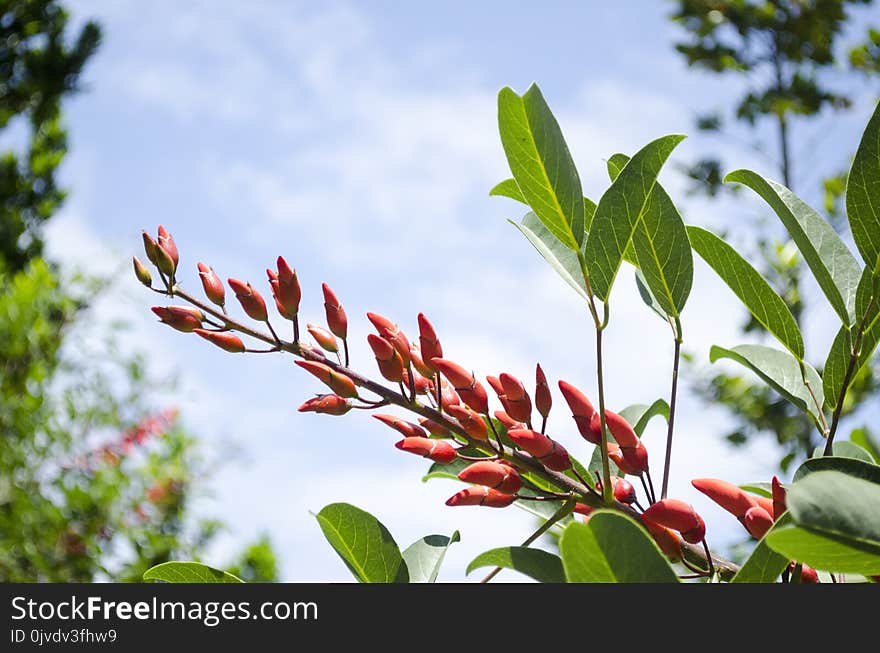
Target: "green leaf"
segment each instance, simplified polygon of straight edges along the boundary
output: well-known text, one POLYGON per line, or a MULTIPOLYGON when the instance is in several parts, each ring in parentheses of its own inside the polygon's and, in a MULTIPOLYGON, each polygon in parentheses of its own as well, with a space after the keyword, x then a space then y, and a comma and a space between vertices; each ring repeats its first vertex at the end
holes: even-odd
POLYGON ((784 301, 758 272, 726 242, 711 232, 696 226, 688 226, 687 231, 693 248, 715 271, 745 305, 759 323, 771 333, 799 360, 804 360, 804 347, 800 330, 790 310, 784 301))
MULTIPOLYGON (((551 518, 559 509, 559 504, 555 502, 538 501, 528 500, 516 500, 513 505, 539 518, 544 522, 551 518)), ((573 520, 572 514, 567 514, 556 522, 551 528, 562 529, 573 520)), ((544 493, 534 491, 524 486, 517 494, 528 496, 537 496, 544 493)))
POLYGON ((527 204, 527 202, 520 189, 515 179, 511 178, 498 183, 490 190, 489 195, 492 196, 502 196, 527 204))
MULTIPOLYGON (((803 379, 798 361, 786 352, 761 345, 741 345, 728 349, 713 345, 710 350, 710 359, 713 363, 722 358, 729 358, 747 367, 753 371, 773 389, 813 418, 817 426, 821 423, 818 410, 803 379)), ((823 386, 822 381, 815 369, 804 362, 807 380, 815 393, 820 407, 823 401, 823 386)))
POLYGON ((651 291, 640 269, 635 269, 635 278, 637 289, 641 298, 645 304, 665 322, 668 320, 667 315, 658 301, 651 291))
MULTIPOLYGON (((856 444, 848 441, 835 441, 832 445, 832 456, 840 458, 845 458, 858 460, 873 464, 873 457, 869 452, 856 444)), ((824 457, 825 444, 823 443, 816 447, 813 452, 813 458, 824 457)))
POLYGON ((657 399, 650 405, 641 404, 629 405, 617 413, 630 423, 637 435, 641 436, 649 421, 654 417, 662 417, 668 421, 670 408, 667 402, 662 399, 657 399))
POLYGON ((498 94, 498 120, 501 139, 511 171, 523 196, 541 221, 555 237, 572 250, 578 250, 585 234, 583 196, 579 176, 558 124, 546 103, 539 88, 533 84, 522 97, 506 86, 498 94))
POLYGON ((852 350, 852 336, 849 328, 842 326, 838 331, 829 350, 823 369, 822 380, 825 405, 832 411, 836 409, 843 387, 844 381, 852 350))
MULTIPOLYGON (((593 450, 588 466, 588 470, 590 474, 590 478, 596 478, 597 473, 600 479, 602 477, 603 469, 601 453, 601 448, 596 445, 593 450)), ((609 459, 609 468, 611 476, 625 477, 625 475, 613 461, 609 459)))
POLYGON ((765 482, 754 482, 740 485, 739 488, 751 493, 768 498, 772 498, 772 484, 765 482))
POLYGON ((559 544, 563 565, 568 583, 678 583, 678 578, 665 557, 647 531, 633 519, 620 513, 606 510, 599 510, 592 513, 588 523, 573 522, 563 532, 559 544))
POLYGON ((786 504, 795 526, 779 530, 767 536, 768 544, 775 550, 791 558, 825 571, 871 575, 880 574, 880 485, 836 471, 818 471, 805 476, 788 488, 786 504))
MULTIPOLYGON (((650 290, 653 297, 665 315, 677 317, 683 309, 692 286, 693 274, 693 263, 691 249, 684 223, 672 200, 660 184, 655 183, 642 210, 641 215, 632 236, 632 243, 642 280, 650 290)), ((625 154, 615 154, 608 161, 609 172, 613 182, 629 160, 625 154)))
POLYGON ((850 434, 850 441, 860 446, 870 453, 873 459, 874 463, 880 464, 880 450, 877 443, 866 428, 855 428, 850 434))
POLYGON ((195 562, 185 561, 169 561, 155 566, 147 570, 142 576, 145 581, 152 580, 178 584, 191 583, 243 583, 244 581, 230 573, 195 562))
POLYGON ((808 459, 794 472, 793 481, 797 482, 809 474, 821 471, 836 471, 880 485, 880 466, 857 458, 838 456, 823 456, 808 459))
POLYGON ((544 225, 533 212, 525 215, 521 223, 510 221, 529 241, 541 255, 562 278, 584 299, 588 299, 583 275, 577 253, 571 250, 556 238, 544 225))
POLYGON ((730 173, 724 178, 724 182, 738 182, 752 189, 770 205, 785 226, 831 305, 841 318, 843 324, 850 325, 855 321, 854 307, 856 290, 862 272, 858 262, 830 224, 814 210, 783 185, 765 178, 750 170, 740 169, 730 173))
POLYGON ((793 522, 790 516, 786 511, 758 543, 740 569, 729 582, 734 583, 774 583, 789 564, 790 559, 774 551, 767 543, 767 534, 789 526, 793 522))
POLYGON ((408 571, 410 583, 434 583, 449 546, 454 543, 460 541, 460 533, 456 529, 450 537, 439 535, 429 535, 421 538, 405 549, 402 554, 408 571))
POLYGON ((872 270, 876 269, 880 255, 880 104, 878 104, 865 130, 853 161, 847 180, 845 201, 847 214, 853 238, 858 249, 868 268, 872 270))
POLYGON ((584 246, 584 252, 593 292, 601 301, 607 301, 612 286, 626 249, 632 238, 660 170, 673 149, 685 138, 681 135, 668 135, 651 142, 636 153, 599 200, 588 237, 584 246))
POLYGON ((426 482, 431 479, 436 478, 441 478, 454 480, 458 481, 458 474, 472 462, 458 458, 454 459, 450 464, 432 463, 428 471, 422 479, 422 482, 426 482))
POLYGON ((469 574, 476 569, 489 566, 515 570, 541 583, 565 583, 565 578, 562 562, 558 556, 539 549, 518 546, 497 548, 481 553, 468 565, 466 573, 469 574))
POLYGON ((325 537, 358 581, 364 583, 407 583, 409 579, 407 567, 397 545, 388 530, 372 515, 356 507, 346 503, 335 503, 326 506, 315 516, 325 537))

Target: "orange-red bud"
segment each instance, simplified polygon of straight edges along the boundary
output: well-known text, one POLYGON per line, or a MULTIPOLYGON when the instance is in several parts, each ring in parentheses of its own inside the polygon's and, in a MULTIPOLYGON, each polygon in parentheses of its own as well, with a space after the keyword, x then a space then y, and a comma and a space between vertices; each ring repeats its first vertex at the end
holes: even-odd
POLYGON ((435 372, 429 365, 424 362, 419 348, 414 345, 411 346, 410 354, 411 362, 413 367, 420 375, 426 379, 433 379, 435 372))
POLYGON ((368 334, 368 342, 375 356, 380 372, 385 379, 394 382, 402 382, 404 371, 404 363, 392 344, 387 340, 374 334, 368 334))
POLYGON ((773 516, 764 509, 758 506, 754 506, 747 511, 743 517, 742 522, 749 534, 760 540, 773 525, 773 516))
POLYGON ((221 281, 212 268, 201 262, 200 261, 197 265, 205 294, 211 302, 222 307, 225 305, 225 289, 221 281))
POLYGON ((460 405, 461 401, 459 395, 451 385, 444 378, 440 377, 441 389, 441 405, 444 410, 449 410, 450 407, 460 405))
POLYGON ((181 306, 171 306, 165 307, 155 306, 150 309, 164 323, 179 331, 189 333, 201 327, 204 319, 204 314, 199 310, 194 308, 181 306))
MULTIPOLYGON (((623 448, 633 448, 638 446, 639 438, 629 423, 621 416, 609 410, 605 410, 605 424, 615 441, 623 448)), ((592 416, 590 422, 590 430, 594 439, 585 438, 597 444, 601 441, 601 417, 597 411, 592 416)))
POLYGON ((458 478, 465 482, 489 487, 504 493, 512 494, 518 491, 523 485, 522 480, 517 470, 509 465, 494 461, 477 461, 468 466, 458 474, 458 478))
POLYGON ((702 519, 696 512, 692 506, 683 501, 675 499, 664 499, 649 506, 643 514, 643 519, 652 521, 658 524, 675 530, 681 533, 683 539, 691 544, 701 542, 705 536, 705 525, 702 519))
POLYGON ((339 350, 338 344, 334 335, 322 327, 312 324, 307 324, 307 329, 312 336, 321 347, 325 350, 336 354, 339 350))
POLYGON ((172 261, 173 265, 172 275, 179 262, 179 256, 178 249, 173 238, 165 229, 162 225, 159 225, 158 230, 158 237, 157 242, 159 249, 164 251, 172 261))
POLYGON ((347 337, 347 316, 339 300, 331 288, 326 283, 322 283, 322 288, 324 299, 324 304, 327 322, 330 331, 339 338, 344 339, 347 337))
POLYGON ((536 408, 545 420, 546 419, 552 406, 552 398, 547 381, 546 377, 540 365, 536 364, 536 380, 535 403, 536 408))
POLYGON ((673 530, 642 517, 643 524, 654 539, 663 553, 673 560, 679 560, 682 558, 681 547, 681 543, 678 535, 673 530))
MULTIPOLYGON (((426 395, 433 386, 431 382, 419 373, 417 370, 413 369, 413 387, 417 395, 426 395)), ((409 371, 404 369, 402 382, 403 382, 405 386, 409 386, 409 371)))
POLYGON ((519 421, 527 423, 531 421, 532 405, 531 399, 521 382, 514 376, 503 372, 500 376, 500 383, 502 384, 506 398, 506 404, 505 409, 511 417, 519 421))
POLYGON ((148 288, 152 288, 152 276, 148 268, 135 256, 133 259, 133 265, 136 276, 139 281, 148 288))
MULTIPOLYGON (((801 583, 806 584, 814 584, 821 583, 817 571, 805 564, 802 564, 801 577, 801 583)), ((789 568, 793 572, 796 563, 791 561, 789 568)))
POLYGON ((636 447, 631 447, 623 448, 613 442, 608 442, 608 454, 610 459, 626 474, 637 476, 643 473, 648 467, 648 451, 640 440, 636 447))
POLYGON ((451 497, 447 500, 446 505, 450 506, 477 505, 500 508, 508 506, 515 501, 516 497, 511 494, 502 493, 497 490, 483 486, 476 485, 462 490, 451 497))
POLYGON ((561 380, 557 384, 572 412, 572 416, 582 437, 593 444, 599 444, 601 440, 600 432, 592 430, 591 421, 596 413, 592 404, 586 396, 577 388, 568 382, 561 380))
POLYGON ((304 402, 298 409, 299 412, 313 412, 338 416, 346 414, 351 408, 351 404, 349 400, 334 394, 324 394, 315 397, 304 402))
POLYGON ((526 424, 517 421, 512 418, 504 411, 495 411, 494 415, 497 420, 501 422, 504 427, 508 430, 517 429, 523 429, 527 428, 526 424))
POLYGON ((481 416, 466 406, 460 405, 449 405, 446 409, 449 414, 457 420, 466 434, 474 439, 487 440, 489 436, 487 424, 481 416))
POLYGON ((774 520, 778 520, 786 510, 786 490, 775 474, 772 479, 772 499, 774 520))
POLYGON ((452 436, 452 433, 444 426, 431 419, 425 418, 419 418, 419 424, 433 436, 443 438, 447 438, 452 436))
POLYGON ((449 381, 455 389, 462 402, 463 402, 477 412, 483 414, 488 413, 488 397, 484 387, 477 380, 472 372, 468 372, 461 366, 451 361, 440 358, 432 358, 431 362, 449 381))
POLYGON ((709 497, 720 506, 738 518, 743 518, 748 510, 758 505, 754 497, 750 495, 734 484, 718 479, 704 478, 692 480, 692 485, 698 490, 709 497))
POLYGON ((756 503, 756 505, 764 509, 769 515, 773 516, 774 512, 773 501, 769 498, 757 495, 752 497, 756 503))
POLYGON ((244 352, 246 348, 243 342, 235 334, 228 332, 222 332, 210 331, 202 329, 194 329, 193 332, 206 340, 230 353, 240 353, 244 352))
MULTIPOLYGON (((631 504, 636 501, 636 494, 634 486, 630 482, 623 478, 612 475, 612 481, 613 493, 616 500, 622 503, 631 504)), ((596 487, 601 493, 602 489, 602 483, 600 481, 596 483, 596 487)))
POLYGON ((292 319, 298 314, 301 297, 301 289, 296 272, 287 263, 283 257, 279 256, 276 261, 278 272, 277 302, 284 308, 283 314, 288 319, 292 319))
POLYGON ((442 464, 447 464, 453 461, 456 457, 456 452, 452 445, 446 441, 426 438, 424 437, 407 437, 395 444, 398 449, 416 454, 442 464))
POLYGON ((304 361, 296 360, 296 364, 310 373, 330 387, 333 392, 345 398, 353 398, 359 396, 355 385, 351 378, 343 374, 337 372, 325 364, 312 361, 304 361))
POLYGON ((422 427, 416 424, 401 419, 395 416, 386 414, 375 414, 372 416, 384 424, 396 430, 407 438, 420 438, 425 439, 428 435, 422 427))
POLYGON ((564 447, 546 436, 536 431, 528 429, 514 429, 508 431, 508 436, 516 445, 536 458, 546 467, 555 471, 565 471, 571 467, 571 461, 564 447))
POLYGON ((586 516, 589 516, 595 509, 588 505, 583 503, 575 503, 575 505, 572 512, 586 516))
POLYGON ((391 343, 403 361, 404 365, 409 365, 411 358, 411 346, 405 334, 399 327, 383 316, 368 311, 367 316, 380 335, 391 343))
POLYGON ((240 304, 247 315, 251 318, 258 321, 264 322, 268 320, 268 315, 265 302, 260 294, 249 284, 233 278, 229 278, 228 282, 240 304))
POLYGON ((442 348, 433 326, 427 318, 420 312, 418 317, 420 350, 425 364, 434 371, 433 366, 430 361, 434 358, 443 358, 443 353, 442 348))

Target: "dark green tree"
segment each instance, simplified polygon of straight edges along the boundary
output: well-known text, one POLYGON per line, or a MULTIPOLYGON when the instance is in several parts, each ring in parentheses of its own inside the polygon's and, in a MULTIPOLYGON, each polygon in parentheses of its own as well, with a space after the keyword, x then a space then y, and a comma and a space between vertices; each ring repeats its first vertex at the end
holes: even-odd
MULTIPOLYGON (((731 132, 731 120, 752 133, 766 123, 773 126, 777 136, 775 149, 761 151, 775 163, 780 181, 796 192, 825 191, 825 207, 839 229, 845 227, 837 206, 845 185, 845 175, 832 176, 815 189, 798 189, 790 151, 794 128, 803 129, 825 109, 846 110, 852 105, 851 95, 839 89, 843 81, 853 81, 853 68, 868 74, 876 71, 878 44, 876 30, 869 30, 869 41, 850 50, 850 72, 842 64, 846 55, 841 39, 848 24, 848 9, 854 5, 869 5, 873 0, 676 0, 672 19, 683 28, 683 36, 675 46, 691 67, 715 74, 734 77, 743 83, 743 92, 726 116, 721 112, 697 118, 697 127, 703 131, 731 132)), ((699 394, 728 408, 736 423, 726 437, 735 444, 745 443, 752 435, 767 434, 774 437, 784 450, 780 465, 785 470, 793 460, 809 456, 818 442, 808 419, 766 386, 746 375, 698 374, 694 386, 699 394)), ((767 276, 799 320, 805 312, 801 284, 802 259, 786 236, 760 222, 757 249, 767 276)), ((724 188, 736 188, 724 185, 725 164, 714 156, 699 160, 685 171, 694 182, 693 191, 716 195, 724 188)), ((877 383, 874 368, 870 364, 861 371, 850 392, 843 414, 851 414, 877 383)), ((743 326, 745 332, 761 330, 751 317, 743 326)))

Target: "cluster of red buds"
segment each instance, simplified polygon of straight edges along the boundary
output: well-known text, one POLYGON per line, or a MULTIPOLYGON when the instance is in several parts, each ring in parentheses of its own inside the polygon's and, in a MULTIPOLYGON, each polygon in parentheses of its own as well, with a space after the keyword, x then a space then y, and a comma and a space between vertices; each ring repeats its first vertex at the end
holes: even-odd
MULTIPOLYGON (((714 574, 713 560, 706 542, 704 521, 687 502, 656 497, 650 475, 648 450, 629 422, 611 410, 598 411, 583 392, 563 379, 557 383, 580 436, 603 452, 603 473, 593 479, 546 430, 553 402, 547 378, 540 365, 536 366, 533 394, 514 374, 504 373, 484 379, 499 401, 501 410, 491 410, 488 391, 472 370, 446 357, 434 326, 423 313, 417 316, 418 338, 411 340, 397 323, 377 313, 366 313, 375 331, 366 337, 380 376, 392 386, 355 373, 349 366, 348 318, 338 297, 326 283, 322 287, 326 326, 308 322, 306 329, 314 344, 300 339, 299 316, 302 294, 297 274, 280 256, 275 270, 267 270, 269 286, 279 316, 292 323, 293 340, 283 340, 272 325, 264 298, 252 284, 231 277, 226 281, 246 317, 269 328, 267 333, 232 317, 227 310, 225 285, 211 267, 199 262, 197 268, 207 302, 188 294, 177 282, 179 253, 172 237, 161 226, 156 241, 144 233, 146 257, 158 270, 163 285, 154 288, 150 270, 135 257, 134 266, 138 279, 155 292, 184 300, 188 305, 152 307, 159 320, 182 333, 193 333, 228 352, 286 352, 300 358, 295 362, 329 389, 299 405, 299 411, 341 416, 354 409, 375 410, 392 404, 418 416, 417 422, 380 412, 373 417, 402 435, 395 447, 444 465, 459 459, 469 463, 457 476, 470 486, 447 499, 448 506, 506 507, 517 501, 573 501, 574 511, 588 517, 593 510, 608 506, 640 519, 663 552, 703 576, 714 574), (636 489, 623 475, 638 478, 644 491, 647 508, 638 501, 636 489), (700 558, 708 569, 700 569, 685 561, 684 548, 700 558), (258 350, 246 345, 243 337, 269 346, 258 350), (609 476, 612 460, 623 476, 609 476), (613 489, 603 494, 603 480, 613 489)), ((760 538, 772 523, 776 510, 758 497, 742 496, 704 479, 693 484, 736 515, 752 535, 760 538)))

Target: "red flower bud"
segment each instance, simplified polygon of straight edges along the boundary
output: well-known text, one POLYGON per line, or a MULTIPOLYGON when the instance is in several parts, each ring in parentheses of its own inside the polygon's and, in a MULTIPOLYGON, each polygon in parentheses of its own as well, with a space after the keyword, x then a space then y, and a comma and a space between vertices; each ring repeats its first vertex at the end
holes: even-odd
POLYGON ((171 235, 166 231, 162 225, 159 225, 158 230, 158 238, 157 242, 159 249, 165 251, 173 263, 173 271, 176 270, 179 262, 179 255, 177 247, 171 235))
POLYGON ((522 480, 517 470, 507 464, 493 461, 478 461, 468 466, 458 474, 458 478, 465 482, 489 487, 504 493, 512 494, 517 492, 523 485, 522 480))
MULTIPOLYGON (((425 395, 430 391, 433 386, 431 382, 420 374, 417 370, 413 369, 413 387, 417 395, 425 395)), ((402 382, 407 388, 409 385, 409 371, 404 369, 402 382)))
POLYGON ((742 519, 742 522, 749 534, 760 540, 773 525, 773 519, 771 514, 761 507, 755 506, 747 511, 742 519))
POLYGON ((430 361, 434 358, 443 358, 443 352, 442 347, 433 326, 427 318, 420 312, 418 316, 420 351, 421 350, 423 359, 428 367, 433 367, 430 361))
POLYGON ((304 402, 298 409, 299 412, 313 412, 338 416, 346 414, 351 408, 351 403, 342 397, 332 394, 324 394, 315 397, 304 402))
POLYGON ((254 320, 264 322, 268 320, 268 315, 265 302, 262 297, 249 283, 245 283, 233 278, 229 278, 228 283, 234 292, 240 304, 247 315, 254 320))
POLYGON ((149 288, 152 288, 152 277, 148 268, 135 256, 133 259, 134 270, 137 278, 142 284, 149 288))
POLYGON ((403 382, 404 365, 402 359, 390 342, 383 338, 374 334, 368 334, 368 342, 375 356, 380 372, 385 379, 394 382, 403 382))
POLYGON ((204 315, 200 310, 194 308, 181 306, 173 306, 165 307, 155 306, 150 309, 164 323, 179 331, 189 333, 202 326, 204 315))
POLYGON ((146 231, 142 231, 142 235, 145 254, 148 260, 154 265, 158 266, 158 244, 146 231))
POLYGON ((327 322, 330 331, 339 338, 344 339, 347 337, 347 316, 340 302, 335 294, 327 284, 323 282, 322 287, 324 298, 324 304, 327 322))
POLYGON ((623 448, 613 442, 608 442, 608 454, 610 459, 626 474, 638 476, 644 472, 648 467, 648 453, 643 443, 639 442, 637 447, 631 447, 623 448))
POLYGON ((664 499, 649 506, 643 514, 643 519, 652 521, 658 524, 675 530, 681 533, 683 539, 691 544, 701 542, 705 536, 705 525, 702 519, 696 512, 691 505, 676 499, 664 499))
POLYGON ((225 289, 221 281, 212 268, 201 262, 200 261, 197 265, 205 294, 210 301, 221 307, 225 305, 225 289))
MULTIPOLYGON (((815 584, 820 583, 820 579, 816 570, 802 563, 801 579, 801 583, 806 584, 815 584)), ((791 569, 793 570, 795 563, 791 562, 791 569)))
POLYGON ((508 436, 516 445, 536 458, 549 469, 556 471, 565 471, 571 467, 570 459, 564 447, 546 436, 536 431, 528 429, 514 429, 508 431, 508 436))
POLYGON ((495 411, 494 415, 497 420, 501 422, 504 427, 508 430, 517 429, 523 429, 527 428, 526 424, 517 421, 512 418, 504 411, 495 411))
POLYGON ((298 314, 301 297, 301 290, 296 272, 287 263, 283 257, 279 256, 276 261, 278 270, 278 283, 277 298, 278 302, 284 309, 284 313, 287 318, 292 319, 298 314))
POLYGON ((176 266, 174 261, 168 252, 157 244, 155 251, 156 265, 159 270, 170 279, 173 279, 176 271, 176 266))
POLYGON ((536 379, 535 406, 544 419, 546 419, 552 406, 552 399, 546 377, 540 365, 536 364, 536 379))
POLYGON ((398 449, 416 454, 442 464, 450 464, 456 457, 456 452, 452 445, 447 441, 432 439, 421 437, 407 437, 395 444, 398 449))
POLYGON ((433 436, 441 438, 448 438, 452 436, 451 431, 444 426, 431 419, 425 418, 419 418, 419 424, 433 436))
POLYGON ((423 360, 420 350, 413 344, 410 351, 410 357, 413 368, 423 377, 427 380, 432 379, 436 372, 427 364, 423 360))
POLYGON ((440 377, 441 389, 441 405, 444 410, 448 410, 452 406, 456 406, 462 404, 458 394, 454 389, 444 378, 440 377))
POLYGON ((298 360, 294 362, 302 368, 311 373, 324 383, 329 386, 334 393, 345 398, 353 398, 359 396, 355 385, 351 378, 343 374, 337 372, 325 364, 312 361, 302 361, 298 360))
POLYGON ((772 494, 773 512, 774 520, 778 520, 786 510, 786 490, 775 474, 772 479, 772 494))
POLYGON ((368 311, 367 316, 376 329, 380 336, 384 338, 390 342, 401 357, 405 366, 410 363, 411 349, 410 343, 405 334, 399 327, 383 316, 368 311))
POLYGON ((507 405, 505 409, 508 414, 515 419, 525 423, 529 423, 531 419, 532 407, 531 399, 521 382, 515 377, 506 373, 502 373, 499 378, 505 392, 507 405))
POLYGON ((202 329, 195 329, 193 332, 206 340, 230 353, 243 353, 246 348, 243 342, 235 334, 228 332, 222 332, 210 331, 202 329))
MULTIPOLYGON (((612 475, 612 481, 613 493, 616 500, 622 503, 631 504, 636 501, 636 494, 634 486, 630 482, 623 478, 612 475)), ((600 481, 596 483, 596 487, 601 494, 602 488, 602 483, 600 481)))
POLYGON ((595 509, 588 505, 583 503, 575 503, 575 505, 572 512, 586 516, 589 516, 595 509))
POLYGON ((435 358, 430 361, 449 381, 455 389, 462 401, 477 412, 484 414, 488 413, 488 397, 484 387, 476 379, 472 372, 468 372, 461 366, 451 361, 440 358, 435 358))
POLYGON ((572 416, 582 437, 593 444, 599 444, 601 441, 601 433, 598 429, 594 431, 591 425, 591 421, 597 413, 589 400, 581 391, 571 384, 561 379, 558 383, 559 388, 563 395, 572 412, 572 416))
POLYGON ((472 438, 480 440, 487 440, 489 436, 487 424, 481 416, 466 406, 458 405, 449 405, 446 409, 449 414, 457 420, 466 434, 472 438))
POLYGON ((339 351, 338 344, 334 335, 327 330, 319 326, 312 324, 307 324, 307 329, 312 336, 321 347, 325 350, 336 354, 339 351))
POLYGON ((673 560, 679 560, 682 558, 681 545, 678 535, 673 530, 642 517, 643 524, 654 539, 663 553, 673 560))
POLYGON ((757 506, 763 509, 772 516, 774 513, 773 503, 772 499, 757 495, 751 496, 755 502, 757 506))
MULTIPOLYGON (((623 448, 633 448, 638 446, 639 439, 631 426, 623 417, 609 410, 605 410, 605 424, 615 441, 623 448)), ((591 418, 590 423, 590 429, 593 438, 599 439, 595 441, 589 438, 585 438, 597 445, 601 440, 601 418, 598 412, 595 412, 591 418)))
POLYGON ((386 414, 374 414, 373 417, 390 427, 396 430, 407 438, 418 438, 425 439, 428 434, 421 426, 401 419, 395 416, 386 414))
POLYGON ((450 506, 477 505, 500 508, 508 506, 515 501, 516 497, 511 494, 506 494, 491 488, 476 485, 465 489, 455 494, 447 500, 446 505, 450 506))
POLYGON ((734 484, 718 479, 703 478, 693 480, 692 485, 698 490, 709 497, 720 506, 738 518, 743 518, 747 511, 758 504, 753 497, 734 484))

